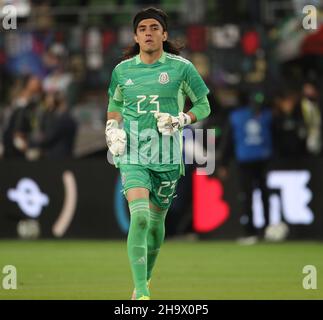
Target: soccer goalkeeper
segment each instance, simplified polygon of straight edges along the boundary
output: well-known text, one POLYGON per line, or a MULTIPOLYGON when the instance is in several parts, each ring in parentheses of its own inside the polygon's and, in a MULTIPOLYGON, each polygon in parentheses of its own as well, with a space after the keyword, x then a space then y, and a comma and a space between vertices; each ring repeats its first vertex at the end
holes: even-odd
POLYGON ((149 8, 137 13, 133 20, 134 36, 135 44, 126 50, 124 60, 113 69, 108 93, 109 97, 106 130, 106 140, 116 166, 120 169, 124 193, 128 202, 130 213, 130 225, 127 241, 127 249, 135 288, 132 299, 150 300, 149 284, 154 266, 165 235, 165 220, 167 211, 171 204, 178 180, 183 173, 182 152, 182 138, 181 133, 184 126, 203 119, 209 115, 210 107, 207 99, 208 89, 192 63, 178 55, 180 48, 168 41, 167 16, 161 9, 149 8), (187 95, 194 106, 186 113, 182 112, 187 95), (145 135, 149 131, 149 137, 145 135))

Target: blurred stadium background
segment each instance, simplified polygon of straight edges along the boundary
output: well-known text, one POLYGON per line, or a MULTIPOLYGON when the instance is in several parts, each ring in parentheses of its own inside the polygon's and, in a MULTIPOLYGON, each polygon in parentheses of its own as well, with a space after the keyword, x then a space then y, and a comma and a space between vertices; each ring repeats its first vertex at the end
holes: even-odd
MULTIPOLYGON (((170 38, 186 44, 182 55, 193 62, 210 88, 209 99, 212 111, 210 117, 195 128, 209 129, 199 150, 214 146, 210 160, 216 167, 208 176, 197 174, 203 152, 195 151, 195 163, 186 167, 187 174, 178 187, 177 196, 168 214, 166 230, 167 238, 156 271, 152 290, 154 299, 323 299, 318 276, 318 290, 305 290, 302 285, 304 265, 314 265, 318 271, 323 269, 321 250, 323 235, 323 195, 321 186, 323 173, 322 125, 323 105, 323 1, 317 0, 162 0, 158 1, 128 0, 47 0, 0 0, 0 269, 9 264, 17 266, 18 290, 6 290, 0 287, 0 299, 128 299, 132 286, 126 253, 126 236, 129 223, 127 207, 122 195, 119 173, 108 161, 104 134, 107 100, 107 88, 113 67, 120 61, 123 49, 133 41, 132 18, 139 8, 155 5, 165 10, 170 18, 170 38), (266 182, 269 193, 269 219, 271 226, 264 234, 264 210, 259 189, 254 189, 252 224, 261 236, 253 246, 243 246, 237 240, 244 235, 245 216, 242 207, 238 184, 239 162, 234 156, 224 157, 229 115, 245 102, 268 107, 273 116, 272 138, 274 146, 269 162, 266 182), (8 5, 14 5, 18 15, 15 29, 8 28, 8 5), (302 10, 307 5, 314 5, 309 28, 304 23, 309 14, 302 10), (226 159, 226 175, 221 169, 226 159)), ((187 155, 193 152, 188 142, 184 150, 187 155)))

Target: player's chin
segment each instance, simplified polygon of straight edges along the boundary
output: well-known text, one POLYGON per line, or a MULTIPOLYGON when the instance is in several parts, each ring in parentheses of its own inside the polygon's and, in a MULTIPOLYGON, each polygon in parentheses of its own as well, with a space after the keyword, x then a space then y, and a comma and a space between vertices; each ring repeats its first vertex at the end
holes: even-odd
POLYGON ((157 51, 152 48, 145 48, 144 52, 148 54, 151 54, 155 52, 155 51, 157 51))
POLYGON ((145 43, 144 48, 143 46, 144 51, 148 53, 152 53, 156 51, 158 50, 156 49, 158 49, 156 45, 152 43, 145 43))

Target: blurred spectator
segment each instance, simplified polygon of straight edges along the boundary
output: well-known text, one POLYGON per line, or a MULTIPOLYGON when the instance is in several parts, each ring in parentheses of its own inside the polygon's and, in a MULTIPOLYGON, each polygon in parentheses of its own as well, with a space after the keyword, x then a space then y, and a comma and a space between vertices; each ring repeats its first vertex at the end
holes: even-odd
POLYGON ((241 94, 240 101, 240 107, 230 113, 228 122, 226 127, 219 147, 220 157, 218 173, 219 177, 223 179, 227 177, 227 167, 233 154, 237 163, 240 188, 239 200, 241 201, 241 224, 244 224, 245 237, 239 240, 243 244, 254 244, 258 239, 258 233, 253 223, 253 209, 252 202, 254 188, 260 188, 264 211, 264 224, 263 229, 259 232, 263 232, 266 227, 269 223, 269 197, 266 182, 267 169, 268 163, 272 156, 272 115, 271 110, 264 106, 264 95, 260 92, 255 92, 248 98, 243 94, 241 94))
POLYGON ((22 158, 25 154, 30 136, 36 124, 36 108, 38 107, 41 97, 41 82, 36 76, 25 76, 22 87, 15 98, 14 96, 10 112, 12 113, 9 117, 3 133, 4 157, 7 158, 22 158))
POLYGON ((307 148, 307 133, 306 122, 302 111, 300 98, 298 93, 291 89, 283 89, 275 98, 275 107, 273 121, 273 132, 275 153, 276 157, 289 158, 296 159, 308 155, 307 148))
POLYGON ((49 73, 43 80, 43 88, 45 92, 52 92, 54 91, 59 92, 66 93, 72 81, 72 75, 66 71, 66 66, 67 52, 64 46, 60 43, 56 43, 51 46, 48 52, 44 57, 44 61, 49 73))
POLYGON ((302 113, 303 113, 307 130, 307 149, 310 154, 317 155, 321 153, 322 147, 322 117, 320 108, 319 103, 319 91, 315 82, 313 81, 306 81, 303 85, 303 96, 301 101, 302 113))
POLYGON ((74 142, 76 134, 77 126, 76 122, 71 115, 68 109, 65 97, 61 92, 52 92, 45 95, 45 111, 42 117, 40 125, 40 133, 30 141, 29 148, 27 155, 30 160, 34 160, 40 157, 52 159, 72 158, 73 152, 74 142))

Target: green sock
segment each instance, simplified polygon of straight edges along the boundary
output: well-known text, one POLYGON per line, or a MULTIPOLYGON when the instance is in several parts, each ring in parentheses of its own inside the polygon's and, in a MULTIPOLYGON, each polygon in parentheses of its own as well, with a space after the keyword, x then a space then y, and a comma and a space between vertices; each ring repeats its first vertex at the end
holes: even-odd
POLYGON ((130 226, 128 234, 127 245, 128 255, 135 287, 136 289, 136 298, 143 296, 141 295, 149 296, 149 291, 147 287, 147 236, 149 224, 149 199, 138 199, 133 201, 129 202, 130 216, 131 214, 130 222, 130 226))
POLYGON ((156 259, 159 253, 160 248, 164 240, 165 234, 165 221, 167 210, 162 211, 158 212, 150 209, 150 219, 147 240, 148 250, 147 273, 147 280, 151 279, 152 271, 156 261, 156 259))

